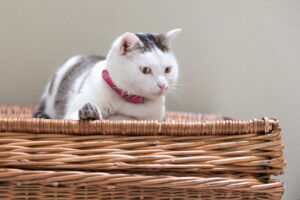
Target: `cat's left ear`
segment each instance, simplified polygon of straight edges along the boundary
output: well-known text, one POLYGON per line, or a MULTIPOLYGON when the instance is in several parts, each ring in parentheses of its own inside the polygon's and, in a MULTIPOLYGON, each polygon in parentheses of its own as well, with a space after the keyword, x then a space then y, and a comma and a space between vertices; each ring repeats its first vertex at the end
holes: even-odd
POLYGON ((166 46, 170 47, 174 39, 179 35, 182 30, 183 29, 181 29, 177 28, 179 29, 174 29, 167 32, 163 34, 163 42, 166 46))
POLYGON ((120 51, 121 55, 126 55, 126 53, 136 50, 141 47, 143 45, 140 40, 135 34, 126 32, 128 33, 124 33, 121 37, 122 37, 120 45, 120 51))

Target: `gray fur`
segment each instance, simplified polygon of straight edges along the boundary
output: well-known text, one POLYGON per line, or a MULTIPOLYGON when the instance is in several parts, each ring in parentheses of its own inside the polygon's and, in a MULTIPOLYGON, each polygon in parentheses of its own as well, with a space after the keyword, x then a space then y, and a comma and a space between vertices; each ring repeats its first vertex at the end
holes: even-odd
POLYGON ((52 77, 51 80, 48 92, 50 96, 52 93, 53 87, 55 80, 56 76, 56 72, 52 77))
POLYGON ((90 120, 88 119, 95 120, 102 119, 102 117, 100 109, 95 105, 91 103, 86 103, 79 111, 78 116, 79 114, 79 119, 86 120, 90 120))
POLYGON ((90 75, 91 71, 90 69, 86 74, 81 83, 80 84, 79 88, 77 92, 78 93, 80 93, 84 83, 85 83, 86 80, 89 75, 90 75))
MULTIPOLYGON (((66 110, 66 106, 69 99, 69 93, 73 84, 80 75, 84 72, 92 69, 93 66, 98 62, 104 59, 104 57, 91 55, 89 56, 82 56, 79 61, 70 68, 64 75, 60 83, 59 82, 58 90, 57 90, 54 102, 55 116, 59 118, 62 118, 65 114, 66 110)), ((85 81, 85 79, 82 80, 85 81)))
POLYGON ((164 52, 168 51, 169 49, 167 45, 165 43, 165 36, 161 34, 157 35, 152 34, 148 33, 136 33, 135 35, 138 37, 143 44, 142 50, 145 51, 150 51, 154 49, 155 48, 157 48, 164 52))
POLYGON ((35 110, 33 114, 33 117, 36 118, 43 118, 48 119, 50 118, 49 115, 48 116, 45 112, 46 104, 45 99, 42 99, 42 100, 38 106, 35 110))

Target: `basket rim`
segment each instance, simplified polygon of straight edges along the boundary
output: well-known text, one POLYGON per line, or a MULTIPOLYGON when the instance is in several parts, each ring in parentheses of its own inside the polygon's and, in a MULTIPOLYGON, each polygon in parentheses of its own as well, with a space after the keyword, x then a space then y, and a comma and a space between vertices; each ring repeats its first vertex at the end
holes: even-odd
MULTIPOLYGON (((22 114, 32 112, 34 106, 30 105, 0 105, 0 132, 13 132, 46 133, 82 135, 123 135, 128 136, 135 135, 152 136, 156 135, 177 136, 216 135, 231 135, 255 133, 261 133, 265 134, 270 133, 275 130, 280 130, 278 120, 273 118, 264 117, 260 119, 254 118, 247 120, 236 120, 230 119, 209 121, 207 120, 201 120, 177 121, 173 120, 169 121, 149 120, 96 120, 92 121, 86 120, 74 120, 52 119, 22 118, 22 114), (4 113, 14 113, 16 116, 8 117, 4 113)), ((188 115, 193 116, 190 118, 198 119, 197 114, 181 112, 169 112, 169 114, 188 115)))

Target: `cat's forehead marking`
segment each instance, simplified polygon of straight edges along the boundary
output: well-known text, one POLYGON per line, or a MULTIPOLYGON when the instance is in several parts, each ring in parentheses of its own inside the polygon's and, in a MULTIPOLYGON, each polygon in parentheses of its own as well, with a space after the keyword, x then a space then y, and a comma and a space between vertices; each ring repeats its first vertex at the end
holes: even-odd
POLYGON ((169 50, 168 46, 165 45, 163 39, 164 41, 164 39, 163 35, 156 35, 148 33, 136 33, 135 35, 138 37, 143 44, 144 46, 142 47, 143 51, 150 51, 156 48, 160 49, 163 52, 165 52, 169 50))

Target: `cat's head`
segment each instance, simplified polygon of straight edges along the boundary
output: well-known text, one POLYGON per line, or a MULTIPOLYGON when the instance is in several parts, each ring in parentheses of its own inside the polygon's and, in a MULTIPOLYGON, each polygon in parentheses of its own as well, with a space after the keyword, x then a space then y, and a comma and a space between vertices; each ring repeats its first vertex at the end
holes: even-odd
POLYGON ((140 95, 150 99, 154 99, 165 94, 177 82, 178 76, 178 65, 175 57, 171 49, 171 45, 176 36, 181 32, 181 29, 175 29, 165 33, 160 34, 142 33, 125 33, 116 39, 113 44, 107 57, 107 67, 112 79, 117 86, 123 90, 128 92, 131 94, 140 95))

